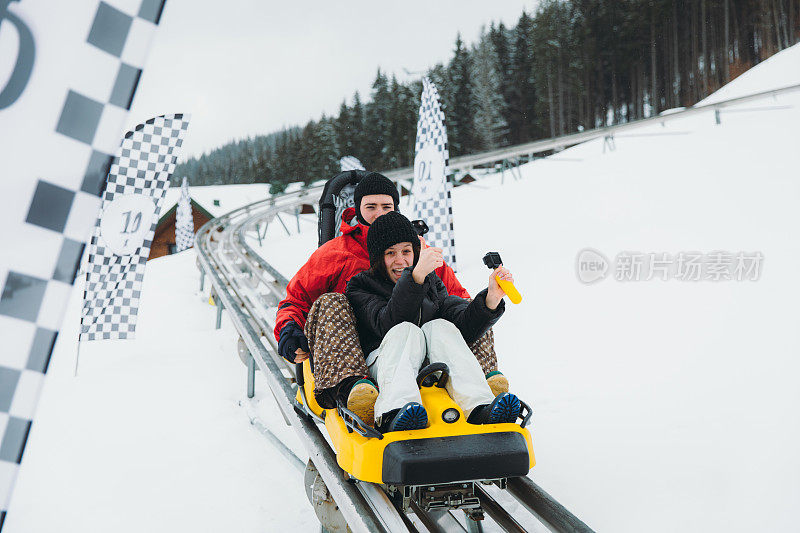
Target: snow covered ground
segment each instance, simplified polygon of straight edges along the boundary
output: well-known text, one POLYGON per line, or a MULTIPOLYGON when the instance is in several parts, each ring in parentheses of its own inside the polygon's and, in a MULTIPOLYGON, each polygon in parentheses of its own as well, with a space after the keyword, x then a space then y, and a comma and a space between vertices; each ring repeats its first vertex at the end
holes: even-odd
MULTIPOLYGON (((189 196, 212 215, 216 217, 248 204, 270 197, 268 184, 247 184, 216 186, 193 186, 189 185, 189 196)), ((176 204, 180 196, 180 186, 174 186, 167 190, 161 212, 165 213, 176 204)))
MULTIPOLYGON (((719 127, 711 113, 616 136, 614 150, 598 139, 523 166, 521 180, 496 175, 453 191, 460 280, 473 293, 485 286, 488 274, 480 259, 487 250, 498 250, 514 273, 524 301, 510 308, 496 329, 499 362, 516 392, 534 406, 533 436, 538 463, 531 477, 597 531, 787 531, 796 529, 793 514, 800 497, 800 391, 796 382, 800 368, 796 302, 800 292, 800 241, 798 124, 800 120, 800 92, 722 112, 719 127), (583 248, 593 248, 613 262, 619 253, 759 252, 764 258, 756 281, 617 281, 613 268, 605 279, 586 286, 576 276, 576 257, 583 248)), ((319 526, 302 490, 301 475, 252 426, 238 402, 243 399, 245 370, 236 356, 235 333, 228 323, 214 331, 215 310, 199 292, 193 251, 149 262, 137 340, 128 342, 96 342, 82 347, 79 377, 72 378, 79 302, 76 290, 53 359, 6 524, 9 532, 68 531, 258 531, 282 529, 313 531, 319 526)), ((301 216, 299 236, 295 220, 286 220, 291 236, 274 223, 262 254, 289 277, 316 245, 316 224, 301 216)), ((765 62, 719 91, 727 98, 799 82, 800 48, 796 46, 765 62)), ((302 449, 280 418, 263 383, 257 386, 260 416, 294 449, 302 449)))
MULTIPOLYGON (((236 354, 236 332, 226 319, 221 330, 215 330, 216 308, 208 303, 208 293, 200 294, 194 249, 148 263, 137 337, 134 341, 105 341, 82 344, 78 377, 73 377, 81 295, 76 289, 54 354, 17 485, 4 529, 11 532, 124 532, 315 531, 320 527, 304 493, 301 473, 259 434, 238 402, 245 401, 245 369, 236 354)), ((257 415, 271 422, 269 427, 304 459, 303 447, 285 425, 265 384, 257 379, 257 415)))
POLYGON ((800 84, 800 58, 796 49, 789 49, 781 53, 775 54, 755 67, 743 73, 731 83, 721 88, 698 103, 700 106, 714 103, 725 100, 789 86, 800 84))

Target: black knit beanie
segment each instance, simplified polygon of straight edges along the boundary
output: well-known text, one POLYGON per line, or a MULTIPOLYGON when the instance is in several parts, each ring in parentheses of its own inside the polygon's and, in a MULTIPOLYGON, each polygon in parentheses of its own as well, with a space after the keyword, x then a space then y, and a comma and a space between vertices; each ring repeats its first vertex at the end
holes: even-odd
POLYGON ((385 214, 377 218, 372 224, 367 235, 367 248, 369 255, 371 269, 375 272, 386 273, 383 259, 385 250, 399 243, 410 242, 414 251, 414 264, 418 261, 420 250, 420 241, 417 233, 408 218, 398 212, 394 211, 385 214))
POLYGON ((383 194, 391 196, 394 202, 394 208, 397 212, 399 205, 399 195, 396 187, 394 183, 386 177, 376 172, 371 172, 360 180, 354 190, 354 204, 357 218, 361 224, 369 225, 362 216, 360 211, 361 201, 364 196, 379 194, 383 194))

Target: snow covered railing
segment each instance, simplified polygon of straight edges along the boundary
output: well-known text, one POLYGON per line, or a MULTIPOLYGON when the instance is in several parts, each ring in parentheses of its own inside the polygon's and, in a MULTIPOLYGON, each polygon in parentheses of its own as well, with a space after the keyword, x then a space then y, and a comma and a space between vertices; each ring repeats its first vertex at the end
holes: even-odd
MULTIPOLYGON (((621 124, 597 128, 580 132, 474 154, 455 157, 449 160, 449 167, 451 172, 460 170, 467 171, 480 166, 526 156, 531 157, 535 154, 565 148, 599 138, 612 138, 617 134, 642 127, 659 123, 663 125, 669 122, 704 113, 714 112, 715 119, 719 124, 719 114, 723 109, 745 103, 800 90, 800 84, 784 87, 704 105, 695 106, 621 124)), ((388 178, 395 180, 413 178, 413 167, 404 167, 383 172, 388 178)))

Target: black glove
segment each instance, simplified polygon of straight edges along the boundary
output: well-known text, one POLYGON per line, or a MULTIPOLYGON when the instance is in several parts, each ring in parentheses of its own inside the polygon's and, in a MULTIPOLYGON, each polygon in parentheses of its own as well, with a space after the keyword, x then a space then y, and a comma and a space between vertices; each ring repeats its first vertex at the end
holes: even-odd
POLYGON ((296 351, 299 348, 308 353, 309 351, 308 341, 302 329, 293 321, 290 321, 281 329, 278 346, 278 352, 282 357, 291 363, 295 363, 296 351))

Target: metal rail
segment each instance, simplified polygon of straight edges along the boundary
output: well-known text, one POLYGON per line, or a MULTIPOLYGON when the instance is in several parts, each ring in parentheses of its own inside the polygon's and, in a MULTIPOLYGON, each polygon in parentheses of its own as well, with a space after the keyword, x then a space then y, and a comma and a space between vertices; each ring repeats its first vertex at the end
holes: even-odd
POLYGON ((305 446, 310 458, 319 472, 351 529, 358 532, 391 531, 380 519, 355 485, 347 482, 344 478, 332 450, 317 426, 293 409, 292 401, 295 392, 262 341, 261 332, 253 328, 252 319, 242 308, 246 306, 236 289, 242 286, 229 276, 223 266, 226 261, 225 250, 221 248, 222 239, 212 239, 223 224, 248 212, 247 207, 210 221, 198 231, 198 257, 202 268, 209 277, 219 304, 224 306, 256 363, 263 373, 283 415, 305 446))
MULTIPOLYGON (((711 104, 691 107, 661 115, 636 120, 621 124, 596 128, 579 132, 479 153, 455 157, 449 160, 450 171, 461 170, 469 170, 483 165, 534 154, 564 148, 599 138, 612 137, 623 132, 658 123, 663 124, 703 113, 713 112, 718 113, 726 108, 761 99, 800 90, 800 84, 797 84, 730 99, 711 104)), ((413 175, 413 167, 404 167, 383 172, 390 180, 411 179, 413 175)), ((719 115, 715 116, 719 124, 719 115)))
POLYGON ((527 477, 509 479, 507 487, 508 492, 552 531, 559 533, 586 533, 592 531, 588 526, 572 514, 563 506, 527 477))
POLYGON ((476 491, 481 502, 481 506, 488 515, 498 523, 498 525, 508 532, 521 533, 527 532, 522 525, 503 509, 501 505, 485 491, 482 487, 478 486, 476 491))

